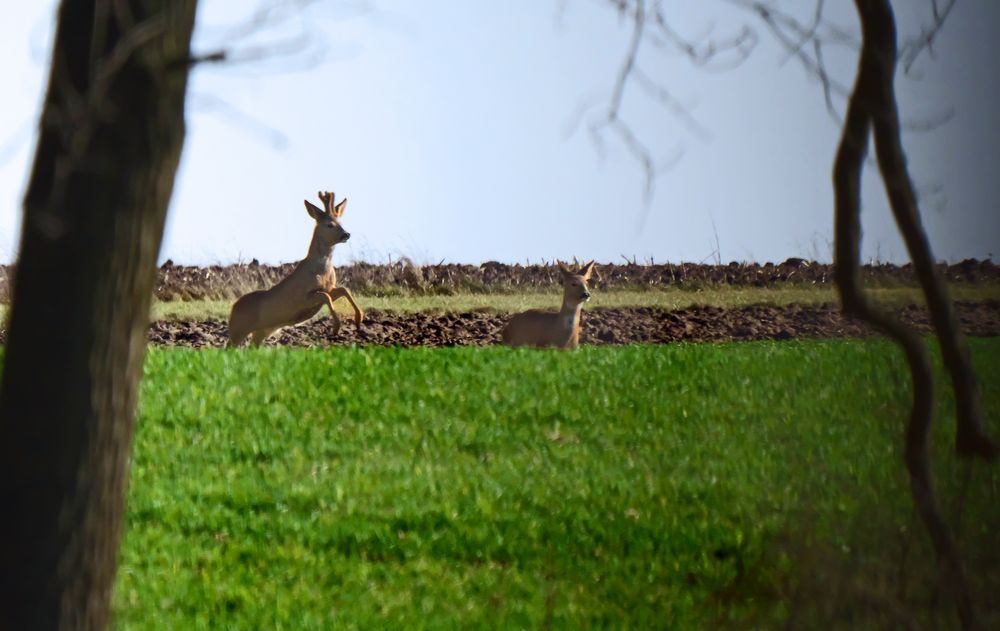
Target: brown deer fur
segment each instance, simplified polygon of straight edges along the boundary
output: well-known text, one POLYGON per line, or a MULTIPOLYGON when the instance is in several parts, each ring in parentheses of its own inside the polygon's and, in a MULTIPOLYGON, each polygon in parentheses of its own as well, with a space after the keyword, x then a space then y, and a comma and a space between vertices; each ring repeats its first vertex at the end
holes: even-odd
POLYGON ((336 272, 331 262, 334 245, 347 241, 351 235, 339 224, 347 199, 334 205, 334 193, 321 191, 318 196, 325 206, 322 210, 305 199, 306 210, 316 223, 307 256, 299 262, 291 274, 269 289, 251 292, 239 298, 232 307, 229 322, 230 335, 229 346, 239 346, 251 335, 253 345, 259 345, 269 336, 280 328, 302 322, 314 316, 324 305, 328 307, 334 320, 335 334, 340 329, 340 320, 334 309, 334 301, 342 297, 349 301, 354 310, 356 327, 360 327, 364 315, 351 293, 345 288, 336 286, 336 272))
POLYGON ((594 268, 593 260, 577 271, 572 271, 561 262, 557 262, 561 273, 564 292, 562 306, 558 312, 533 309, 514 315, 502 332, 502 342, 513 347, 525 346, 538 347, 554 347, 564 349, 575 349, 579 343, 580 320, 582 304, 590 298, 587 282, 590 278, 594 268))

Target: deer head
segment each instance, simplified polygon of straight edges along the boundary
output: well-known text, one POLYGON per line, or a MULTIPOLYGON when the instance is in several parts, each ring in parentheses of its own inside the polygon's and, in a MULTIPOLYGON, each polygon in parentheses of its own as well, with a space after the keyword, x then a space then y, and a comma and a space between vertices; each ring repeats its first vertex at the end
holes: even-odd
POLYGON ((323 210, 306 200, 304 202, 307 212, 316 222, 313 238, 313 242, 328 248, 339 243, 345 242, 350 238, 350 234, 344 230, 339 221, 343 214, 346 203, 346 198, 334 205, 334 192, 319 192, 319 198, 324 205, 323 210))
POLYGON ((570 306, 576 306, 590 299, 590 294, 587 283, 590 278, 594 268, 594 260, 588 263, 576 271, 572 270, 560 261, 556 262, 562 274, 562 283, 564 290, 564 303, 570 306))

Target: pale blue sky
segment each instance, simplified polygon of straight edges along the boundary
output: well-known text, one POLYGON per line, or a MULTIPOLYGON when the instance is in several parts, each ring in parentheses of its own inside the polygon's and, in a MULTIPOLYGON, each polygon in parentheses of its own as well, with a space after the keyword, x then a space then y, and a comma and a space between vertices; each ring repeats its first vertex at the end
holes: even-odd
MULTIPOLYGON (((713 28, 718 35, 747 22, 760 32, 760 44, 747 64, 732 72, 704 72, 681 59, 644 52, 640 64, 682 100, 712 137, 704 139, 632 88, 622 112, 661 160, 683 149, 681 162, 658 176, 650 204, 643 202, 643 171, 611 136, 600 153, 585 130, 597 107, 572 131, 582 105, 606 102, 627 45, 628 29, 601 0, 479 2, 378 0, 367 3, 329 0, 311 5, 245 45, 294 38, 305 47, 291 58, 199 68, 191 81, 188 136, 160 260, 197 264, 242 260, 291 261, 304 255, 312 226, 301 204, 324 188, 350 198, 343 223, 354 236, 334 254, 337 262, 409 256, 418 262, 534 261, 573 257, 615 262, 622 254, 661 261, 709 261, 715 248, 714 223, 723 260, 780 260, 791 255, 828 258, 831 223, 830 165, 840 131, 825 111, 820 89, 751 16, 715 0, 676 1, 673 19, 691 37, 713 28)), ((926 191, 924 218, 938 258, 1000 256, 1000 127, 997 116, 1000 4, 993 0, 961 0, 938 41, 935 60, 923 59, 920 81, 899 80, 904 118, 918 121, 955 107, 955 118, 935 131, 906 134, 915 181, 926 191)), ((37 110, 44 85, 54 1, 13 4, 0 24, 0 70, 7 81, 0 122, 0 261, 15 256, 22 193, 33 150, 37 110)), ((865 179, 864 255, 899 261, 905 257, 876 178, 865 179)), ((248 3, 235 0, 203 0, 196 40, 200 52, 233 43, 231 26, 249 17, 248 3)), ((926 15, 924 1, 896 2, 903 33, 912 33, 926 15)), ((829 14, 847 29, 857 30, 850 1, 827 2, 829 14)), ((846 52, 829 58, 833 71, 848 85, 853 78, 854 55, 846 52)))

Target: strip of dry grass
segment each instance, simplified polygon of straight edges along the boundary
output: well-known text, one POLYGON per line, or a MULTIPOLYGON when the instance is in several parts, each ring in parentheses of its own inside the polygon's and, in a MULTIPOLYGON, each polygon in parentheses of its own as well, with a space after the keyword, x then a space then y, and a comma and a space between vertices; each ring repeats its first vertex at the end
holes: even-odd
MULTIPOLYGON (((651 307, 674 310, 697 305, 706 305, 729 308, 758 304, 787 305, 792 303, 817 304, 838 301, 836 291, 828 287, 787 287, 773 288, 729 287, 691 291, 672 289, 653 291, 624 291, 596 292, 586 308, 610 307, 651 307)), ((460 312, 478 310, 509 312, 533 308, 557 308, 561 299, 561 294, 553 292, 514 294, 462 294, 447 296, 407 295, 390 297, 357 295, 358 301, 365 310, 391 310, 399 312, 460 312)), ((152 313, 153 319, 227 319, 232 300, 154 302, 152 313)), ((902 287, 898 288, 877 288, 869 291, 880 304, 896 307, 909 304, 924 304, 918 288, 902 287)), ((952 299, 966 301, 1000 300, 1000 285, 955 285, 951 290, 952 299)), ((338 312, 346 316, 353 314, 345 300, 337 302, 338 312)))

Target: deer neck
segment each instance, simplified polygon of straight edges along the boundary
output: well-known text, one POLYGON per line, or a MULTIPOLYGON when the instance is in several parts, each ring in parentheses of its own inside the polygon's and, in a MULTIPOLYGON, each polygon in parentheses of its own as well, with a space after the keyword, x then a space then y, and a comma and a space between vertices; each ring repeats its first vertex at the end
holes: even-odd
POLYGON ((570 304, 565 295, 563 301, 559 314, 559 321, 561 325, 570 330, 574 329, 578 326, 583 303, 578 303, 575 305, 570 304))
POLYGON ((332 256, 335 244, 324 244, 314 232, 305 261, 312 266, 321 267, 330 267, 332 256))

